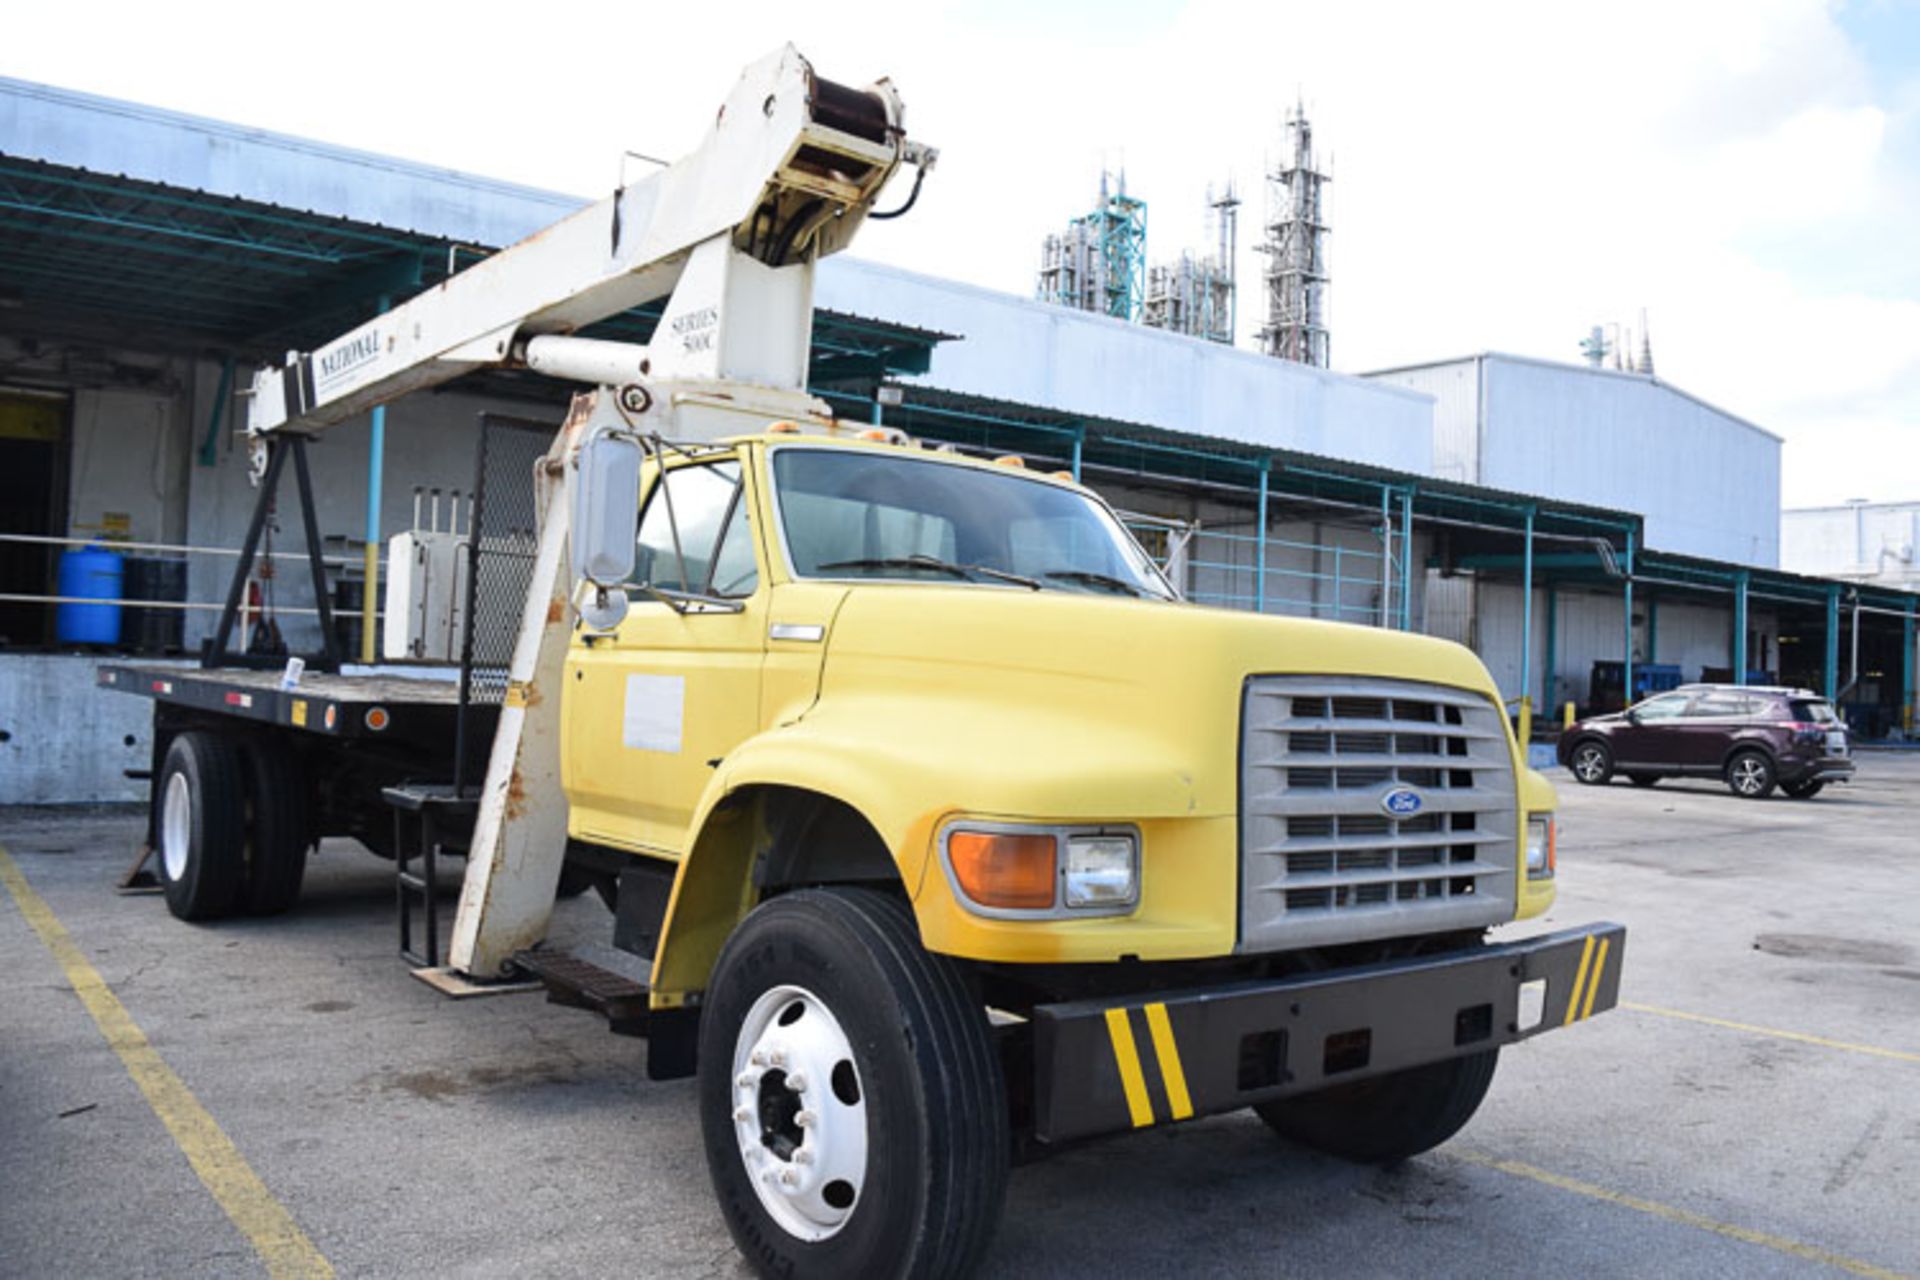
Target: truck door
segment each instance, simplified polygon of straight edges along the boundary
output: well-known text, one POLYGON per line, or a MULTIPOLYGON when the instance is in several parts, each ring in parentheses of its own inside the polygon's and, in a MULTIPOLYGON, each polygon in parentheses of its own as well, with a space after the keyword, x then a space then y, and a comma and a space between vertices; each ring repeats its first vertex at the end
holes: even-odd
POLYGON ((685 853, 687 824, 718 763, 759 727, 760 694, 767 630, 767 588, 748 484, 738 455, 732 452, 671 463, 652 485, 639 520, 637 561, 629 614, 610 638, 577 638, 569 652, 564 697, 564 774, 574 835, 618 846, 676 854, 685 853))

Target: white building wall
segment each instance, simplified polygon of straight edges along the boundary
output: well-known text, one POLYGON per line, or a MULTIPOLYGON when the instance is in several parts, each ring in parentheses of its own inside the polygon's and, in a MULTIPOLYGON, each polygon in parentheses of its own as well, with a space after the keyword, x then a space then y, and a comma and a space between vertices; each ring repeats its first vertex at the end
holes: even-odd
POLYGON ((1779 564, 1780 439, 1648 378, 1495 356, 1487 360, 1480 482, 1492 487, 1643 513, 1649 547, 1767 568, 1779 564))
POLYGON ((1796 509, 1782 512, 1782 567, 1797 573, 1858 579, 1920 591, 1920 501, 1796 509))
POLYGON ((917 326, 958 337, 937 347, 923 384, 944 390, 1419 473, 1431 471, 1433 406, 1428 396, 1197 339, 839 255, 820 265, 815 303, 828 310, 917 326))
POLYGON ((1765 568, 1780 565, 1780 438, 1649 376, 1492 354, 1368 375, 1371 379, 1432 395, 1434 402, 1433 474, 1522 494, 1641 513, 1649 547, 1765 568))

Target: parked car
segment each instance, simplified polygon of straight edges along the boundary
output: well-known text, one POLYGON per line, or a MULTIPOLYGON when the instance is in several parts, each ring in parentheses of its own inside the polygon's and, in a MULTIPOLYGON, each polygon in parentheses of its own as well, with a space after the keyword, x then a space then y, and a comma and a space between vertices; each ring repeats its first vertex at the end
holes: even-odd
POLYGON ((1558 760, 1583 784, 1601 786, 1619 774, 1644 787, 1669 776, 1721 777, 1738 797, 1762 799, 1777 787, 1791 798, 1810 799, 1830 783, 1850 780, 1855 772, 1846 729, 1826 699, 1806 689, 1708 684, 1695 684, 1651 697, 1621 712, 1581 719, 1562 734, 1557 747, 1558 760))

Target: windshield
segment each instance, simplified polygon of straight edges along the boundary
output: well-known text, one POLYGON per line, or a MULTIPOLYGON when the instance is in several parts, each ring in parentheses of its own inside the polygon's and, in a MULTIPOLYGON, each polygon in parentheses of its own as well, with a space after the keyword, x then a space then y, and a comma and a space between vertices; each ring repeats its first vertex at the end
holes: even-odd
POLYGON ((782 447, 773 451, 771 468, 785 542, 796 576, 968 581, 1009 588, 1042 588, 1167 599, 1173 594, 1150 560, 1103 505, 1082 494, 1009 471, 1002 473, 867 450, 782 447))

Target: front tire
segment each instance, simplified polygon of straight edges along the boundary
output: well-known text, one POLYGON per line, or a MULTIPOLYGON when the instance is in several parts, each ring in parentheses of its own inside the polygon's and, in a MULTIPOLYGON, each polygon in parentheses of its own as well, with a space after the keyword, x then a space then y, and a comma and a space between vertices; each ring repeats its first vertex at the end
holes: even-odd
POLYGON ((225 917, 238 906, 246 881, 246 823, 244 766, 234 743, 224 735, 202 730, 182 732, 170 743, 154 792, 157 871, 170 912, 179 919, 194 921, 225 917))
POLYGON ((1010 1151, 1007 1099, 985 1014, 953 961, 925 952, 906 904, 874 890, 803 890, 769 901, 752 912, 728 941, 715 967, 700 1022, 700 1107, 710 1175, 727 1225, 740 1251, 762 1274, 801 1277, 962 1275, 977 1265, 999 1220, 1010 1151))
POLYGON ((1771 794, 1776 784, 1775 768, 1771 759, 1762 751, 1748 750, 1737 753, 1727 764, 1725 776, 1727 784, 1734 794, 1745 799, 1761 799, 1771 794))
POLYGON ((1603 785, 1610 780, 1613 772, 1613 760, 1610 750, 1603 743, 1590 740, 1577 745, 1569 758, 1569 767, 1576 780, 1586 785, 1603 785))
POLYGON ((1498 1049, 1489 1050, 1256 1106, 1253 1110, 1280 1136, 1340 1158, 1365 1163, 1392 1164, 1433 1149, 1457 1133, 1473 1115, 1487 1093, 1497 1063, 1498 1049))

